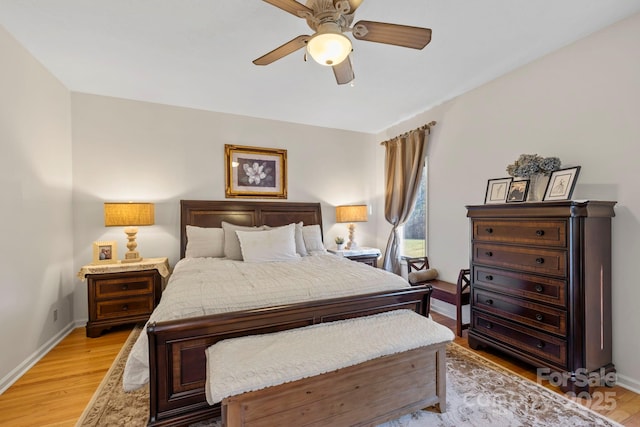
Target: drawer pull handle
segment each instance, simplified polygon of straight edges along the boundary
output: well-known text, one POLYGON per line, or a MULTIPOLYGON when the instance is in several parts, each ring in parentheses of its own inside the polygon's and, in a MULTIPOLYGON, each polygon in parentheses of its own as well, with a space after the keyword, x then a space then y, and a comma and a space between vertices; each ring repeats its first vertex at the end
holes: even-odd
POLYGON ((493 305, 493 300, 491 299, 487 299, 486 302, 487 305, 493 305))
POLYGON ((128 290, 128 286, 129 285, 126 284, 122 285, 122 290, 128 290))
POLYGON ((540 349, 544 348, 545 344, 543 341, 541 341, 537 343, 536 347, 540 349))
POLYGON ((544 258, 540 257, 541 258, 536 258, 536 260, 535 260, 537 264, 543 264, 544 262, 544 258))
POLYGON ((486 329, 492 329, 492 323, 488 323, 490 322, 486 323, 486 329))
POLYGON ((125 304, 122 306, 122 310, 124 311, 127 311, 128 310, 128 306, 129 305, 125 304))
POLYGON ((490 251, 486 251, 488 252, 485 252, 485 255, 489 257, 492 257, 493 255, 494 254, 490 251))
POLYGON ((545 233, 544 230, 536 230, 536 234, 539 238, 540 237, 544 236, 545 233))
POLYGON ((491 281, 493 280, 493 276, 491 275, 487 275, 485 278, 486 280, 491 281))
POLYGON ((538 283, 535 287, 535 291, 540 293, 541 292, 543 291, 543 286, 539 284, 538 283))
POLYGON ((489 227, 490 228, 486 228, 485 230, 488 234, 492 234, 493 233, 493 229, 489 227))
POLYGON ((535 315, 535 319, 538 321, 542 321, 543 319, 543 315, 539 313, 538 313, 535 315))

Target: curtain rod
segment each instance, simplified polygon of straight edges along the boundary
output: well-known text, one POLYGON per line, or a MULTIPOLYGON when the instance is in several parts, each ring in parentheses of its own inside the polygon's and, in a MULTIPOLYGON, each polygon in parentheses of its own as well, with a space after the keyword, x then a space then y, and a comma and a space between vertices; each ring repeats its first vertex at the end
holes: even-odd
POLYGON ((386 141, 381 142, 380 145, 383 145, 397 138, 408 136, 409 133, 417 131, 426 129, 430 129, 431 127, 436 125, 437 123, 436 121, 432 121, 411 131, 409 131, 397 136, 386 141))

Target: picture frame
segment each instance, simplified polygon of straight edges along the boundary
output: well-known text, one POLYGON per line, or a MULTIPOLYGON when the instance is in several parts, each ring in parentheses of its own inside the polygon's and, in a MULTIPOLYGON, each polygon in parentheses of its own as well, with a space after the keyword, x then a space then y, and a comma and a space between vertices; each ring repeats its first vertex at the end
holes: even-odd
POLYGON ((574 190, 581 167, 576 165, 575 167, 567 168, 554 171, 551 174, 544 194, 543 201, 562 200, 569 200, 574 190))
POLYGON ((244 146, 225 144, 225 198, 287 198, 287 150, 283 149, 244 146))
POLYGON ((510 184, 508 192, 506 201, 507 203, 522 202, 526 201, 529 189, 530 183, 530 179, 523 179, 521 180, 513 180, 510 184))
POLYGON ((117 243, 114 241, 94 241, 93 244, 93 264, 108 264, 115 263, 119 262, 117 252, 117 243))
POLYGON ((503 178, 489 179, 487 185, 485 197, 485 204, 505 203, 507 198, 508 192, 510 185, 513 180, 510 176, 507 178, 503 178))

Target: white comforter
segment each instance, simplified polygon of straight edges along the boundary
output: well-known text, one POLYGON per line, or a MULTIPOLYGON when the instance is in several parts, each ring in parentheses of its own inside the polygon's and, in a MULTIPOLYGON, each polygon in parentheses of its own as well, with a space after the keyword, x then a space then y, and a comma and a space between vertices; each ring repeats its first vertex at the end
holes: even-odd
MULTIPOLYGON (((249 263, 213 258, 183 258, 176 266, 158 306, 150 317, 149 322, 162 321, 276 305, 339 297, 409 287, 408 282, 394 274, 329 254, 304 257, 294 261, 262 263, 249 263)), ((146 333, 142 333, 131 350, 124 372, 123 385, 126 391, 134 390, 149 382, 148 355, 148 342, 146 333)))

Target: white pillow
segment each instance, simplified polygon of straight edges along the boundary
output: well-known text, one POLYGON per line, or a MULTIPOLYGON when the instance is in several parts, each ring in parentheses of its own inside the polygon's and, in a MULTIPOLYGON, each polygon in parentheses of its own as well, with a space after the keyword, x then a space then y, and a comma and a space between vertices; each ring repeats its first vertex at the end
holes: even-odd
POLYGON ((304 240, 303 235, 303 222, 295 223, 295 234, 294 239, 295 237, 296 252, 301 256, 307 256, 308 254, 304 240))
MULTIPOLYGON (((303 228, 303 222, 295 223, 295 236, 296 252, 301 256, 307 256, 308 254, 305 245, 302 232, 303 228)), ((281 228, 279 227, 272 227, 265 225, 263 229, 267 230, 275 228, 281 228)))
POLYGON ((263 231, 246 231, 238 230, 236 231, 240 244, 243 258, 245 262, 257 262, 286 261, 296 259, 300 257, 296 252, 295 235, 295 223, 287 226, 275 228, 263 231))
POLYGON ((310 254, 313 251, 321 251, 325 253, 326 249, 323 244, 322 239, 322 235, 321 230, 319 225, 309 225, 307 226, 303 226, 302 231, 304 241, 306 249, 310 254))
POLYGON ((221 224, 224 231, 224 254, 225 258, 233 260, 243 260, 240 244, 236 232, 238 230, 253 232, 259 231, 263 229, 262 227, 241 226, 222 221, 221 224))
POLYGON ((206 228, 187 225, 186 230, 187 240, 185 254, 185 258, 210 257, 224 257, 224 232, 222 228, 206 228))

